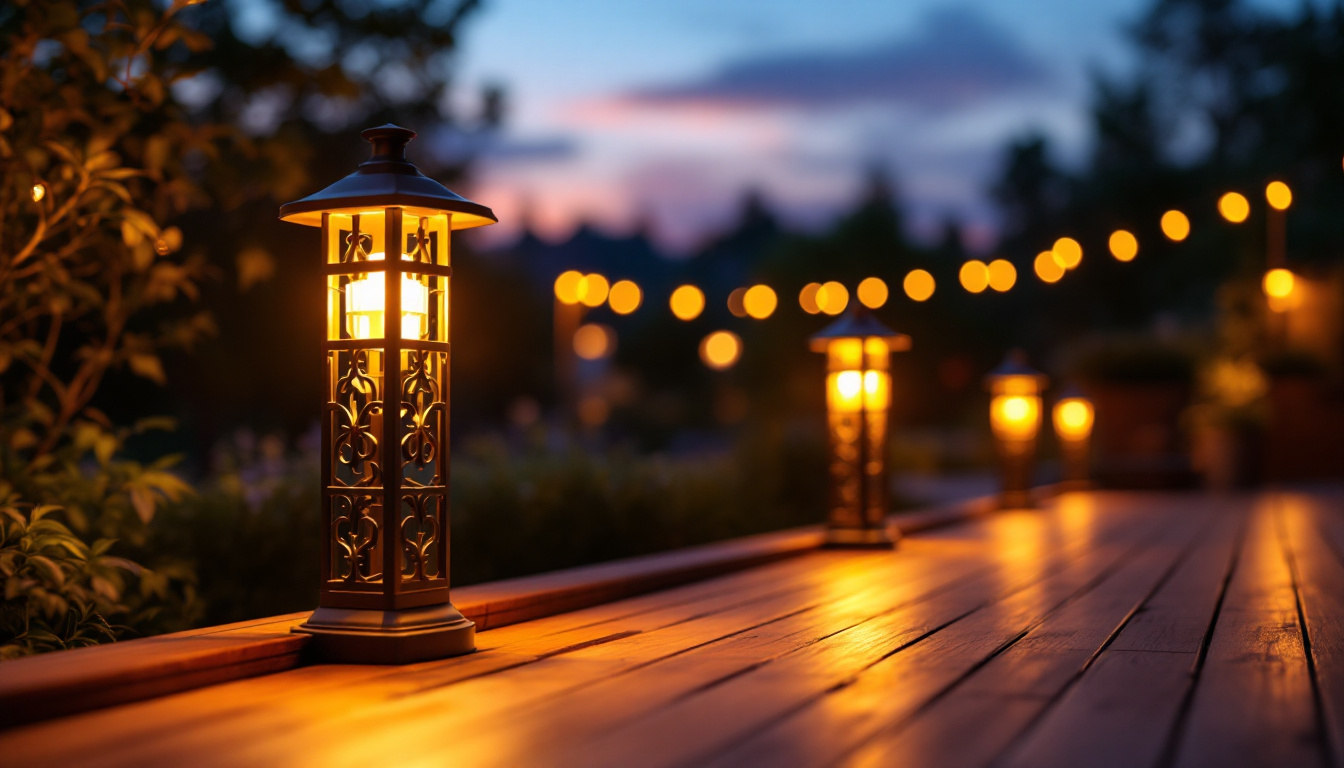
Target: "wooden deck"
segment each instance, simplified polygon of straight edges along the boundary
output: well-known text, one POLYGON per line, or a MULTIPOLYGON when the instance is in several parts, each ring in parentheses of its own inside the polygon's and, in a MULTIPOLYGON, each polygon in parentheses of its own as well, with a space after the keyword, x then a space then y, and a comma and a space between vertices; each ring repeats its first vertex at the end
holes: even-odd
POLYGON ((476 655, 404 667, 308 666, 0 732, 0 766, 796 766, 1344 766, 1344 493, 1244 495, 1075 493, 1052 499, 1044 510, 1003 513, 907 538, 894 553, 821 551, 686 586, 483 632, 476 655))

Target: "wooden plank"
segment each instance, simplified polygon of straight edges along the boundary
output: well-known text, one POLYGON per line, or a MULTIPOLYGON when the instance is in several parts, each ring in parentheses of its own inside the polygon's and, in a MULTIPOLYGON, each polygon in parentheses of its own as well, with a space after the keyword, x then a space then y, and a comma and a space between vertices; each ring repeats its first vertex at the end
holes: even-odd
MULTIPOLYGON (((783 716, 799 703, 845 683, 864 668, 883 660, 910 638, 910 629, 937 628, 939 619, 953 618, 968 606, 956 604, 949 592, 927 607, 945 614, 908 612, 892 616, 889 622, 870 622, 801 647, 766 666, 744 668, 744 673, 672 702, 652 716, 622 724, 610 733, 590 740, 591 731, 572 734, 566 739, 548 731, 549 757, 559 764, 615 764, 637 752, 648 764, 701 763, 759 724, 783 716)), ((1057 583, 1022 583, 1013 575, 1038 566, 1058 555, 1060 550, 1046 546, 1054 537, 1049 529, 1035 531, 1006 523, 1039 519, 1036 515, 1026 514, 994 521, 1002 526, 1000 541, 1027 545, 1027 552, 1003 546, 999 584, 988 583, 979 598, 993 603, 995 586, 1017 593, 1018 610, 1035 610, 1038 603, 1059 588, 1057 583)), ((624 702, 648 689, 676 683, 677 668, 660 665, 632 677, 617 688, 608 685, 604 695, 609 702, 624 702), (656 670, 667 679, 650 678, 656 670)), ((910 647, 916 650, 945 636, 945 629, 910 647)), ((937 662, 957 653, 954 646, 944 646, 944 652, 929 657, 937 662)), ((606 718, 622 715, 608 702, 606 718)), ((528 719, 548 721, 555 713, 528 719)), ((799 763, 813 762, 794 755, 799 763)), ((608 723, 599 720, 599 731, 608 723)))
POLYGON ((1296 584, 1310 649, 1326 740, 1326 752, 1335 768, 1344 767, 1344 557, 1332 542, 1331 529, 1339 530, 1344 519, 1344 508, 1317 497, 1291 493, 1275 494, 1274 503, 1281 518, 1281 530, 1296 584))
MULTIPOLYGON (((994 600, 1002 593, 1025 592, 1060 569, 1076 553, 1064 546, 1026 565, 1009 557, 999 571, 962 584, 931 599, 883 613, 874 606, 854 606, 872 618, 853 624, 854 614, 835 622, 827 609, 815 625, 797 624, 717 643, 620 678, 612 679, 536 708, 513 710, 524 721, 506 729, 486 723, 476 732, 454 739, 455 753, 469 761, 495 762, 504 746, 514 739, 523 744, 546 743, 549 763, 558 765, 619 764, 639 753, 641 763, 668 764, 713 731, 739 723, 750 725, 760 710, 789 705, 800 691, 819 691, 851 675, 858 666, 875 663, 895 649, 936 631, 939 627, 994 600), (681 719, 682 709, 720 713, 713 724, 697 723, 671 733, 664 722, 681 719), (793 690, 792 696, 757 696, 762 677, 778 681, 781 688, 793 690), (608 738, 592 736, 642 718, 649 718, 608 738), (724 703, 705 709, 704 697, 723 698, 724 703), (739 693, 751 701, 738 701, 739 693)), ((525 760, 525 754, 513 753, 512 760, 525 760)))
MULTIPOLYGON (((289 631, 308 617, 308 611, 267 618, 9 662, 0 681, 0 710, 14 713, 0 721, 0 729, 297 667, 308 636, 289 631)), ((821 526, 808 526, 667 552, 453 590, 455 605, 483 631, 574 611, 751 568, 814 551, 824 539, 821 526)), ((948 526, 986 514, 990 500, 980 499, 892 516, 891 524, 904 533, 948 526)))
POLYGON ((1163 519, 1155 536, 1124 558, 1094 563, 1087 579, 1014 613, 1009 620, 990 615, 988 623, 966 620, 946 629, 948 649, 931 644, 923 654, 899 654, 863 673, 851 685, 835 690, 725 753, 719 764, 748 761, 757 766, 800 752, 808 764, 907 765, 951 766, 988 764, 1072 678, 1163 575, 1178 560, 1202 523, 1198 515, 1186 515, 1163 519))
MULTIPOLYGON (((360 734, 377 734, 368 754, 375 754, 389 740, 402 741, 384 733, 387 727, 373 727, 371 723, 390 724, 429 714, 439 739, 449 730, 440 720, 488 720, 493 717, 512 723, 519 700, 546 697, 575 684, 653 661, 731 632, 733 627, 750 626, 751 616, 738 609, 730 624, 715 624, 715 616, 698 617, 663 629, 549 659, 523 668, 528 672, 516 681, 469 680, 450 687, 427 686, 422 678, 438 669, 449 670, 455 662, 424 666, 417 678, 402 678, 399 685, 367 686, 287 699, 281 707, 259 707, 243 716, 215 720, 188 733, 164 733, 142 740, 120 756, 138 764, 170 764, 192 753, 209 755, 242 741, 257 749, 252 758, 263 763, 275 760, 295 737, 307 743, 338 746, 329 757, 334 760, 361 753, 354 744, 360 734), (305 724, 311 730, 296 733, 305 724), (466 709, 462 701, 474 702, 466 709), (411 696, 418 689, 425 694, 411 696)), ((837 567, 855 568, 857 576, 822 579, 814 589, 814 600, 833 601, 836 593, 860 598, 865 590, 889 590, 890 583, 906 583, 913 589, 923 580, 934 582, 958 576, 949 567, 958 562, 974 569, 989 542, 961 548, 937 547, 938 552, 922 555, 912 540, 898 556, 854 553, 830 553, 837 567), (892 570, 886 576, 860 567, 867 563, 887 563, 892 570)), ((752 606, 753 610, 775 609, 783 617, 805 605, 790 597, 773 606, 752 606)))
POLYGON ((1255 505, 1239 560, 1226 594, 1177 749, 1175 764, 1178 768, 1200 766, 1260 765, 1265 766, 1317 766, 1325 764, 1311 682, 1291 577, 1270 505, 1262 500, 1255 505))
POLYGON ((1097 768, 1158 765, 1189 691, 1197 659, 1227 581, 1247 515, 1246 504, 1230 504, 1221 509, 1189 557, 1176 570, 1065 695, 1057 700, 1021 743, 996 764, 1026 768, 1093 766, 1097 768))

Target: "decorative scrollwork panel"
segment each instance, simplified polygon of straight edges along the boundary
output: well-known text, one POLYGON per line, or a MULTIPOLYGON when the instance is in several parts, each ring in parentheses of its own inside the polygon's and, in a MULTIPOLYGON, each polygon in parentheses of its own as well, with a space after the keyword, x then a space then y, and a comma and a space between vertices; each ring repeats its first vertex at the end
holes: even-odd
POLYGON ((443 491, 437 491, 408 493, 402 496, 402 506, 399 523, 402 552, 402 582, 426 581, 443 577, 442 558, 444 544, 442 540, 446 526, 446 499, 443 491))
POLYGON ((347 585, 381 583, 382 509, 378 496, 362 493, 336 493, 329 496, 327 502, 331 533, 331 571, 327 576, 328 582, 339 582, 347 585))
POLYGON ((861 443, 861 426, 858 414, 832 413, 829 419, 831 452, 830 463, 831 486, 830 513, 830 524, 835 527, 859 527, 863 525, 861 506, 862 502, 861 443))
POLYGON ((401 445, 400 455, 403 483, 411 487, 438 486, 443 484, 442 465, 445 460, 447 408, 444 386, 447 374, 448 356, 446 352, 434 352, 422 350, 409 350, 404 353, 404 361, 400 390, 401 445))
POLYGON ((331 477, 323 479, 327 486, 376 487, 382 483, 382 460, 379 441, 383 421, 383 406, 380 368, 378 364, 381 351, 359 349, 328 352, 329 399, 326 408, 331 428, 331 477))

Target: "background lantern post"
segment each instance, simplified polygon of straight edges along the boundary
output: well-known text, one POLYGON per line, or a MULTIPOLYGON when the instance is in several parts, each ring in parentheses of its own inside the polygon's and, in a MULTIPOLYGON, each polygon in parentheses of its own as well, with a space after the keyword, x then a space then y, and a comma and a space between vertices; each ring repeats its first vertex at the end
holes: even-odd
POLYGON ((1075 386, 1071 385, 1062 392, 1052 411, 1052 421, 1060 445, 1064 471, 1064 481, 1073 486, 1084 486, 1090 481, 1090 439, 1095 417, 1095 410, 1092 402, 1075 386))
POLYGON ((312 635, 311 648, 320 660, 353 663, 407 663, 474 651, 474 625, 452 606, 449 595, 449 316, 451 231, 496 223, 491 210, 461 197, 420 173, 405 157, 406 144, 417 134, 407 129, 386 125, 361 133, 372 145, 372 156, 352 174, 313 195, 280 207, 281 220, 321 228, 328 330, 322 346, 326 374, 322 419, 322 550, 319 607, 297 631, 312 635))
POLYGON ((1021 351, 1013 350, 999 367, 990 373, 985 382, 991 391, 990 420, 1001 468, 1000 507, 1005 508, 1031 507, 1031 489, 1033 477, 1035 448, 1042 417, 1040 392, 1048 381, 1044 375, 1028 366, 1021 351))
POLYGON ((826 390, 829 440, 829 510, 827 524, 827 543, 832 546, 890 547, 895 542, 885 523, 889 508, 887 460, 888 414, 891 400, 890 353, 910 348, 910 338, 885 327, 865 310, 856 307, 811 338, 811 349, 827 354, 826 390))

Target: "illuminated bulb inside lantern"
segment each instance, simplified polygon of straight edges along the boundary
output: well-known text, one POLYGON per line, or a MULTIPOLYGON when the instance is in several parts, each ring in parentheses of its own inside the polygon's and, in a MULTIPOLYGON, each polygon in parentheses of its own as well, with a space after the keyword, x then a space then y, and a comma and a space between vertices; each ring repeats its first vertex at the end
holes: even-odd
POLYGON ((866 356, 869 364, 885 364, 885 359, 890 351, 888 344, 880 338, 861 339, 857 337, 833 340, 828 349, 832 370, 828 377, 827 386, 829 405, 833 412, 846 413, 885 411, 889 406, 891 396, 890 375, 886 370, 861 370, 866 356))
POLYGON ((1092 429, 1094 418, 1094 411, 1090 402, 1082 398, 1067 398, 1057 403, 1054 409, 1053 419, 1056 432, 1061 439, 1067 441, 1079 441, 1087 439, 1092 429))
POLYGON ((995 394, 991 402, 991 426, 994 433, 1000 440, 1009 441, 1031 440, 1037 435, 1040 422, 1040 401, 1035 377, 1012 375, 1003 378, 994 385, 995 394))
MULTIPOLYGON (((363 278, 350 281, 346 288, 347 330, 354 339, 376 339, 385 336, 385 272, 368 272, 363 278)), ((402 316, 401 329, 401 339, 422 339, 426 333, 429 304, 429 288, 418 280, 407 274, 402 274, 401 293, 402 316)), ((382 261, 386 257, 384 252, 374 252, 368 257, 372 261, 382 261)), ((403 254, 402 259, 406 261, 412 260, 411 255, 403 254)))

